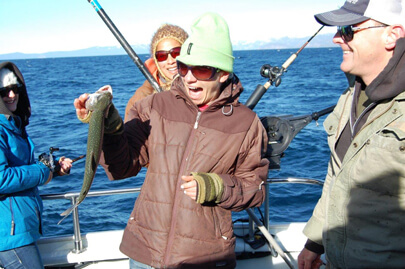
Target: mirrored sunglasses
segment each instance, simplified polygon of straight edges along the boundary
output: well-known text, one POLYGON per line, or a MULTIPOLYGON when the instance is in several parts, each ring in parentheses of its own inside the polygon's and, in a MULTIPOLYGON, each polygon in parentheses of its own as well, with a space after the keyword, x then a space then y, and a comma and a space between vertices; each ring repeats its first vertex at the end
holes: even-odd
POLYGON ((166 61, 168 57, 169 53, 173 59, 174 59, 181 54, 180 53, 181 47, 175 47, 167 51, 162 50, 160 51, 156 51, 155 56, 158 62, 166 61))
POLYGON ((0 95, 2 98, 5 97, 9 96, 10 91, 12 91, 15 93, 13 94, 18 94, 22 92, 23 88, 23 85, 19 84, 14 84, 12 85, 8 85, 10 86, 0 88, 0 95))
POLYGON ((353 41, 354 33, 361 30, 374 28, 387 27, 386 25, 373 26, 363 27, 357 27, 350 25, 346 25, 348 26, 338 26, 338 30, 337 30, 340 36, 347 42, 353 41))
POLYGON ((180 76, 185 77, 189 70, 190 70, 192 74, 196 79, 204 81, 212 80, 216 73, 220 71, 218 70, 220 69, 208 66, 189 66, 179 61, 177 61, 178 72, 180 76))

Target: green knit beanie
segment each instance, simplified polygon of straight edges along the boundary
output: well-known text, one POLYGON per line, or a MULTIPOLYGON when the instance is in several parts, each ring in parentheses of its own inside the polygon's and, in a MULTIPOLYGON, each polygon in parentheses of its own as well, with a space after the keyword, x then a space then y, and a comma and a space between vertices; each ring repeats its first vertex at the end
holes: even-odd
POLYGON ((208 66, 215 67, 221 70, 231 73, 233 72, 233 66, 234 58, 232 54, 232 46, 230 38, 228 26, 225 20, 217 14, 208 12, 197 18, 191 27, 191 34, 182 46, 180 55, 176 59, 188 65, 197 66, 208 66))

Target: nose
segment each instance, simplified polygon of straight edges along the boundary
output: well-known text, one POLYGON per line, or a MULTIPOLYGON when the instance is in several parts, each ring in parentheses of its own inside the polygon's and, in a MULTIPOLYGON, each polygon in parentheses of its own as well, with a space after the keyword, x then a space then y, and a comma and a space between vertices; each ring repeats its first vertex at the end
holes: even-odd
POLYGON ((334 36, 332 41, 334 42, 332 43, 339 44, 345 43, 345 42, 340 33, 337 31, 334 36))
POLYGON ((192 83, 197 81, 197 80, 192 73, 190 69, 189 69, 184 77, 184 78, 187 83, 192 83))
POLYGON ((176 61, 176 59, 175 58, 170 55, 172 54, 169 54, 167 60, 167 64, 172 65, 173 64, 177 64, 176 61))
POLYGON ((9 99, 10 98, 14 98, 16 95, 13 90, 10 90, 8 94, 9 99))

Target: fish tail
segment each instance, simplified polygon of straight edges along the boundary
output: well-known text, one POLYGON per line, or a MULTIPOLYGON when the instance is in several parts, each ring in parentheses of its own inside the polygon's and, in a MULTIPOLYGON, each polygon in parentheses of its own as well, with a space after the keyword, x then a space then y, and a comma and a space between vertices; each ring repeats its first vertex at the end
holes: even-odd
POLYGON ((58 225, 68 216, 72 213, 71 212, 81 203, 75 203, 62 213, 59 215, 64 217, 58 222, 58 225))
POLYGON ((64 219, 68 217, 68 215, 64 216, 57 224, 58 225, 60 225, 60 224, 64 219))

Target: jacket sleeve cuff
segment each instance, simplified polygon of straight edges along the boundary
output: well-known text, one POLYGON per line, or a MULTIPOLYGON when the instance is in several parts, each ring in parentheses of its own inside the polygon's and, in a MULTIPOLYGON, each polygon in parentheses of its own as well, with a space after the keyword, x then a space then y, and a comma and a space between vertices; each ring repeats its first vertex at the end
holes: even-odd
POLYGON ((321 245, 314 242, 309 239, 308 239, 305 245, 305 248, 315 253, 319 254, 323 254, 324 252, 324 247, 321 245))

